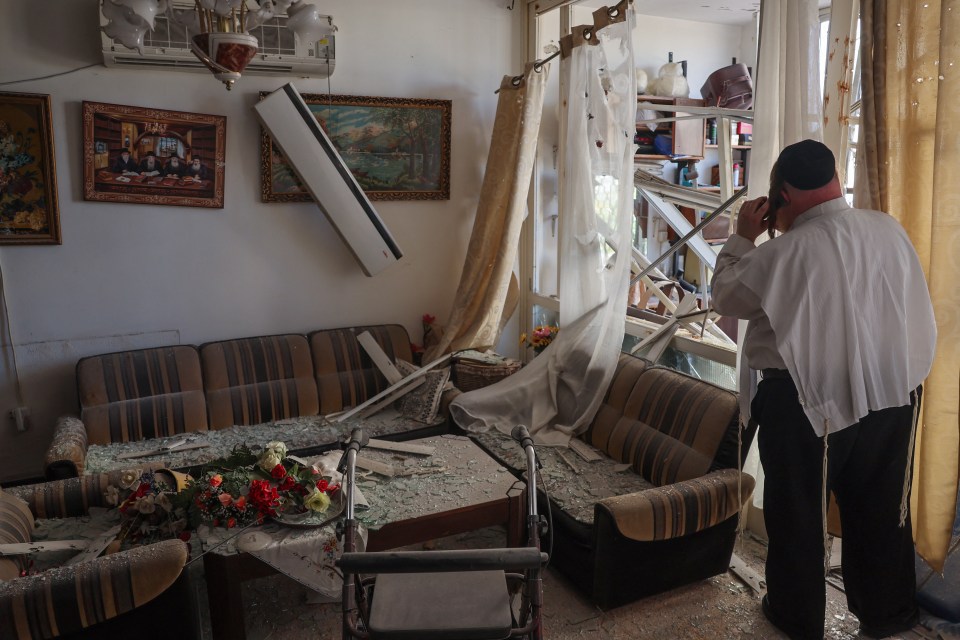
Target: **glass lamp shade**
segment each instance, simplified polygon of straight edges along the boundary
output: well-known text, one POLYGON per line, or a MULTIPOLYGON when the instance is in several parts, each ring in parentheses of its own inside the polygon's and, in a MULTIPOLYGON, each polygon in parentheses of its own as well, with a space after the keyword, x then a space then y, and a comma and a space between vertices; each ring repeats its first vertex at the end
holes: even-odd
POLYGON ((330 25, 326 16, 321 16, 318 7, 302 1, 289 7, 288 14, 287 28, 295 32, 302 43, 314 43, 326 36, 332 35, 336 28, 330 25))
POLYGON ((256 54, 258 50, 258 41, 255 37, 248 34, 228 32, 212 32, 195 35, 193 39, 193 52, 213 73, 216 78, 224 83, 229 91, 235 82, 239 80, 243 71, 256 54))

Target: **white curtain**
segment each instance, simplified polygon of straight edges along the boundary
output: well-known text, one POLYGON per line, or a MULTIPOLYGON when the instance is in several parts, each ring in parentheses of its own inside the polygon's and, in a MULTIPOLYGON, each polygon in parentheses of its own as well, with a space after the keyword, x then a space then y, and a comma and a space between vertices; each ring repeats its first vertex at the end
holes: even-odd
MULTIPOLYGON (((822 122, 822 104, 819 75, 819 38, 820 30, 818 0, 763 0, 761 8, 760 47, 756 72, 753 145, 749 165, 749 199, 767 195, 770 170, 783 147, 805 139, 821 140, 822 122)), ((755 505, 762 508, 763 480, 755 437, 743 469, 758 480, 753 499, 755 505)), ((756 387, 755 377, 741 367, 740 376, 741 410, 748 406, 756 387)), ((745 335, 745 326, 741 326, 740 335, 745 335)))
POLYGON ((633 167, 636 102, 632 32, 635 22, 633 7, 628 8, 624 21, 605 27, 586 40, 575 32, 572 47, 560 62, 568 109, 561 136, 565 146, 561 170, 560 231, 560 331, 553 343, 522 370, 496 384, 461 396, 450 406, 456 422, 468 430, 484 430, 494 427, 507 434, 517 424, 527 425, 540 443, 563 445, 573 436, 585 430, 597 411, 613 375, 622 345, 630 263, 631 227, 633 212, 633 167), (614 253, 608 247, 606 240, 626 250, 614 253))

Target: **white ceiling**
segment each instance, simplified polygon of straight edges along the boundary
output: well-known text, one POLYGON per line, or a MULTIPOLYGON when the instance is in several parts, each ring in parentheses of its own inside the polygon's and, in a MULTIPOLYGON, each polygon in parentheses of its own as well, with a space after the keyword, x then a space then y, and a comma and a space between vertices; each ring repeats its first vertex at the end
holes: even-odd
POLYGON ((714 23, 731 24, 745 24, 750 22, 755 14, 760 8, 760 0, 635 0, 634 4, 637 14, 714 23))

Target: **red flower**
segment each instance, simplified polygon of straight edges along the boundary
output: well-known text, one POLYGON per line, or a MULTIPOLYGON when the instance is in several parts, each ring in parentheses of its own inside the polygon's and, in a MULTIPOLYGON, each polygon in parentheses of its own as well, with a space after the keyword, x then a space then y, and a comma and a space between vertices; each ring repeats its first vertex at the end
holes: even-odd
POLYGON ((327 491, 327 490, 329 486, 329 482, 325 479, 322 479, 316 482, 316 488, 320 491, 327 491))
POLYGON ((232 528, 237 525, 236 524, 236 519, 232 517, 231 517, 227 519, 226 523, 226 527, 228 528, 232 528))
POLYGON ((279 496, 276 488, 271 486, 269 482, 265 480, 251 480, 248 499, 262 514, 275 515, 275 509, 279 503, 279 496))
POLYGON ((220 486, 222 484, 223 480, 222 476, 218 474, 212 476, 209 480, 210 486, 215 488, 220 486))
POLYGON ((287 474, 285 467, 279 462, 271 471, 271 476, 275 479, 280 479, 284 478, 287 474))
POLYGON ((296 484, 296 480, 290 474, 283 478, 278 488, 281 491, 290 491, 296 484))
POLYGON ((331 486, 327 489, 327 493, 331 495, 335 494, 336 492, 340 491, 341 487, 341 486, 340 482, 336 484, 331 486))
POLYGON ((422 320, 423 323, 429 325, 433 324, 433 323, 436 319, 436 317, 428 313, 423 315, 422 320))
POLYGON ((241 511, 245 510, 246 506, 246 496, 241 496, 235 500, 233 504, 237 509, 241 511))
POLYGON ((185 530, 179 533, 178 536, 179 539, 184 541, 185 542, 189 541, 191 536, 190 532, 185 530))

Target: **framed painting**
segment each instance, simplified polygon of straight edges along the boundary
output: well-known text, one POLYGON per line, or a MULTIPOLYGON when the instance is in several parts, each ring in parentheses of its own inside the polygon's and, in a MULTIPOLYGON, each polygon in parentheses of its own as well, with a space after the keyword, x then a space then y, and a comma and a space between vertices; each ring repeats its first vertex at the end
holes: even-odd
POLYGON ((83 191, 85 200, 194 207, 222 208, 224 202, 225 145, 226 117, 84 101, 83 106, 83 162, 84 172, 83 191))
POLYGON ((49 95, 17 93, 0 93, 0 244, 61 244, 53 133, 51 118, 51 100, 49 95))
MULTIPOLYGON (((445 200, 450 198, 450 149, 452 100, 390 98, 317 94, 301 94, 306 103, 335 146, 349 169, 370 200, 445 200)), ((261 166, 262 198, 263 202, 281 202, 310 201, 311 197, 268 134, 261 127, 261 166)), ((260 92, 261 100, 269 92, 260 92)))

